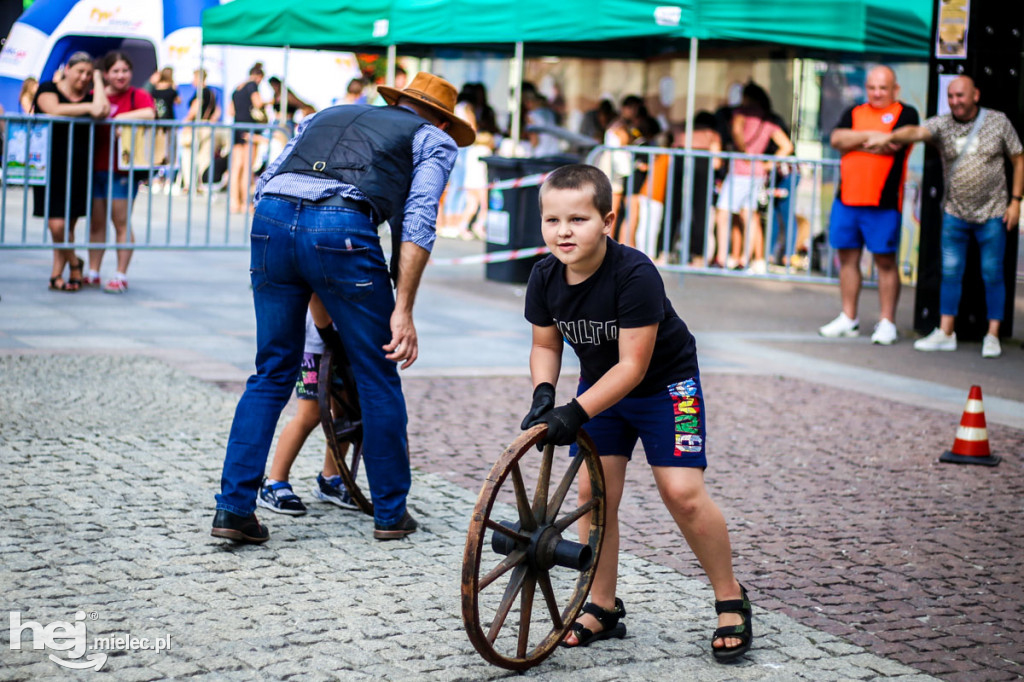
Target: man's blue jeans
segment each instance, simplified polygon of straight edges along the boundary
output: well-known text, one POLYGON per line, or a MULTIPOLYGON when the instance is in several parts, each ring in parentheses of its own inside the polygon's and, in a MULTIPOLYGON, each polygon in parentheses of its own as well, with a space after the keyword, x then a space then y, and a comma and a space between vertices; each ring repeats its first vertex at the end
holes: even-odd
POLYGON ((363 457, 377 524, 392 525, 403 517, 411 481, 406 432, 407 414, 396 363, 386 359, 382 346, 391 341, 390 318, 395 305, 392 289, 376 226, 367 216, 349 208, 290 202, 269 194, 256 207, 251 236, 251 277, 257 325, 256 374, 250 377, 236 409, 227 448, 217 508, 246 516, 252 513, 277 421, 294 388, 304 348, 305 316, 312 291, 318 295, 337 326, 356 379, 364 425, 363 457))
POLYGON ((1003 273, 1006 238, 1006 228, 1001 217, 993 218, 981 223, 970 223, 944 212, 943 217, 941 241, 942 259, 942 277, 940 289, 940 314, 954 316, 958 313, 962 290, 962 283, 969 241, 973 234, 979 245, 982 278, 984 283, 988 320, 1002 320, 1004 316, 1005 290, 1003 273))

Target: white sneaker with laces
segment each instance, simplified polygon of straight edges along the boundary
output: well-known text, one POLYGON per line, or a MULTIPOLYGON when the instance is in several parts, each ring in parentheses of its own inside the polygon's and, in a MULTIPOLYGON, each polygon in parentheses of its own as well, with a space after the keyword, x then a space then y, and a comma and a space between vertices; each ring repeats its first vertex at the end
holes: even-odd
POLYGON ((957 348, 957 341, 955 332, 947 336, 938 326, 928 336, 921 338, 914 342, 914 349, 921 351, 955 351, 957 348))
POLYGON ((747 271, 750 274, 766 274, 768 270, 766 261, 762 259, 758 259, 751 262, 750 266, 747 271))
POLYGON ((1001 354, 1001 345, 997 336, 986 334, 983 340, 982 347, 982 358, 998 358, 1001 354))
POLYGON ((896 325, 889 319, 881 318, 875 327, 871 338, 872 344, 891 345, 898 340, 898 331, 896 325))
POLYGON ((859 320, 849 318, 846 314, 841 312, 836 318, 827 324, 819 328, 819 335, 829 338, 851 337, 855 337, 859 335, 859 320))

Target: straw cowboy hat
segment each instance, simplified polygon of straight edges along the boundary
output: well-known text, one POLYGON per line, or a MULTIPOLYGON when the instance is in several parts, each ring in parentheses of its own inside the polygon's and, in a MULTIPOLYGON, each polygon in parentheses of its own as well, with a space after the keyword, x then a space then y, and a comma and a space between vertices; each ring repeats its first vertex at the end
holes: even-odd
POLYGON ((465 147, 470 145, 475 141, 476 133, 468 123, 454 114, 457 92, 454 86, 442 78, 420 71, 403 91, 387 86, 378 86, 378 92, 388 104, 394 105, 400 97, 408 97, 427 107, 451 124, 447 131, 459 147, 465 147))

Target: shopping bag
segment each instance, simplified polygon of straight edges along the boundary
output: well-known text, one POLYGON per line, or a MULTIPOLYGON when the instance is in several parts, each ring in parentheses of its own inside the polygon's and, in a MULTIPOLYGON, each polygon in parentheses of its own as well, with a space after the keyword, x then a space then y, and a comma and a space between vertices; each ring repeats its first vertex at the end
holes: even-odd
POLYGON ((135 170, 136 171, 164 168, 173 164, 175 156, 173 150, 173 136, 169 135, 168 129, 148 126, 121 126, 118 130, 118 145, 117 154, 119 171, 135 170))

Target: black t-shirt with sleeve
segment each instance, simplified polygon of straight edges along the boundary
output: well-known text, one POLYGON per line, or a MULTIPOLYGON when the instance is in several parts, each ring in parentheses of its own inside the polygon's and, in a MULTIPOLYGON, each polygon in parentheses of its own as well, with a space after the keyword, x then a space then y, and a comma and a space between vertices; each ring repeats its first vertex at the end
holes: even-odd
POLYGON ((173 88, 156 88, 152 90, 151 94, 153 98, 158 120, 171 120, 175 119, 174 105, 179 95, 177 89, 173 88))
POLYGON ((585 281, 574 285, 566 284, 565 266, 551 254, 534 266, 526 291, 525 317, 532 324, 540 326, 555 325, 580 359, 582 379, 592 385, 619 361, 618 332, 619 328, 637 328, 657 323, 658 329, 654 351, 645 377, 628 397, 649 396, 663 390, 670 384, 699 374, 695 340, 682 319, 677 315, 665 293, 664 283, 659 272, 649 258, 638 250, 624 246, 608 238, 606 255, 598 270, 585 281))
POLYGON ((258 85, 252 81, 248 81, 233 92, 232 96, 235 113, 234 119, 236 123, 255 123, 251 113, 252 105, 252 94, 258 91, 258 85))
MULTIPOLYGON (((217 105, 217 98, 215 94, 210 88, 204 87, 202 90, 202 97, 201 104, 196 119, 199 120, 211 120, 217 105)), ((196 100, 196 95, 193 95, 189 103, 190 109, 196 100)))

